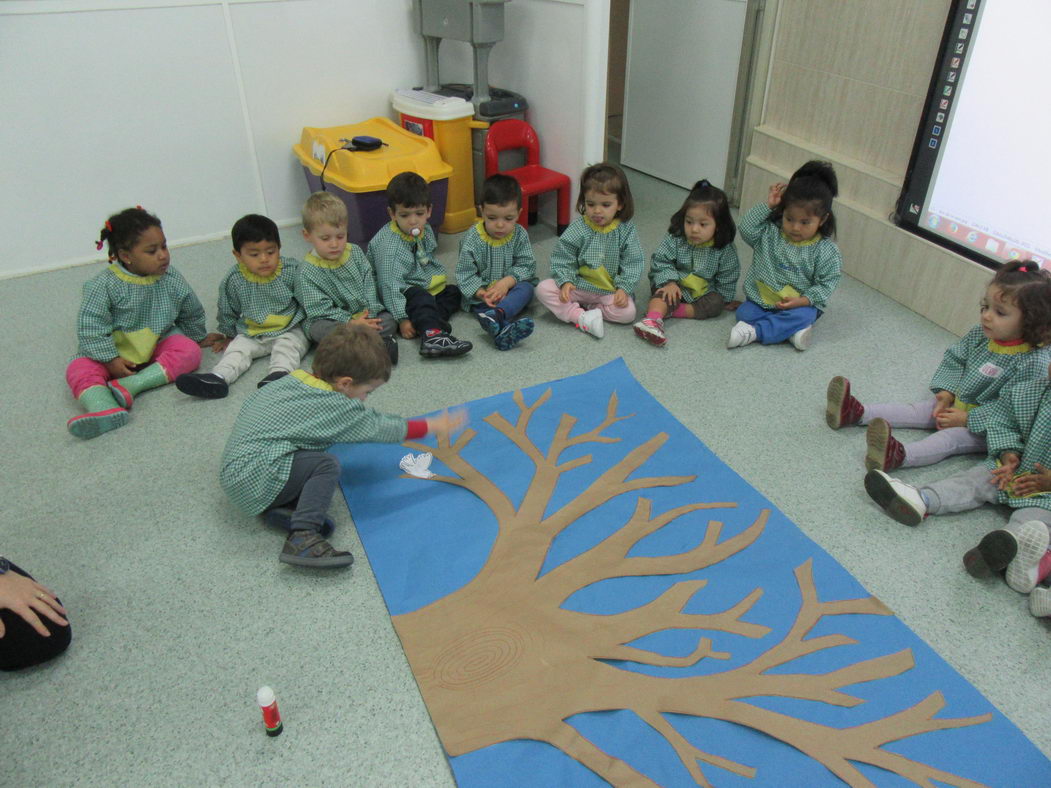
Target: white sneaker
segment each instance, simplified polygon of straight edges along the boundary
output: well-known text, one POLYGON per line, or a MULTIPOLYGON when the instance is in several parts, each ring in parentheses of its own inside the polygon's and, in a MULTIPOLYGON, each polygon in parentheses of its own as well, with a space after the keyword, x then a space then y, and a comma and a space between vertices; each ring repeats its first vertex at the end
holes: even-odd
POLYGON ((603 338, 604 334, 604 324, 601 311, 600 309, 592 309, 584 311, 575 325, 578 329, 599 339, 603 338))
POLYGON ((867 472, 864 481, 866 492, 887 514, 900 523, 911 526, 918 526, 927 514, 927 508, 918 489, 895 478, 878 469, 867 472))
POLYGON ((1029 607, 1031 614, 1035 617, 1046 617, 1051 616, 1051 588, 1042 586, 1034 589, 1029 596, 1029 607))
POLYGON ((811 343, 812 333, 812 325, 797 331, 790 336, 789 341, 798 351, 804 351, 808 349, 811 343))
POLYGON ((738 321, 731 329, 727 344, 727 348, 731 349, 753 343, 757 340, 757 334, 755 328, 750 324, 743 321, 738 321))
POLYGON ((1005 578, 1008 585, 1014 590, 1024 594, 1030 593, 1036 586, 1039 565, 1047 550, 1050 539, 1047 525, 1040 521, 1029 521, 1024 523, 1016 534, 1018 549, 1014 558, 1007 566, 1005 578))

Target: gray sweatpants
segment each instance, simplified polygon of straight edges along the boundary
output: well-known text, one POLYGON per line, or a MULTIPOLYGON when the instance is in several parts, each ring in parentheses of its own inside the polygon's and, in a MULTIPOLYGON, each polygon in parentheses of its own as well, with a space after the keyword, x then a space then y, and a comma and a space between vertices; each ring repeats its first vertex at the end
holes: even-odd
POLYGON ((932 414, 937 400, 932 397, 927 400, 910 404, 892 403, 865 404, 861 424, 866 425, 874 418, 883 418, 893 427, 937 430, 931 435, 914 442, 904 444, 905 456, 901 467, 917 467, 936 463, 950 456, 969 453, 986 454, 986 437, 971 432, 965 427, 955 427, 938 430, 932 414))
MULTIPOLYGON (((991 480, 990 471, 984 463, 944 479, 918 488, 928 504, 928 513, 932 515, 952 513, 971 510, 987 503, 996 503, 999 490, 991 480)), ((1006 530, 1017 533, 1023 523, 1035 520, 1043 522, 1051 529, 1051 510, 1038 507, 1013 508, 1006 530)))
POLYGON ((254 359, 266 355, 270 356, 268 372, 291 372, 298 367, 309 346, 306 336, 301 327, 297 326, 275 337, 250 337, 239 334, 232 339, 219 362, 209 371, 221 377, 228 383, 233 383, 248 369, 254 359))

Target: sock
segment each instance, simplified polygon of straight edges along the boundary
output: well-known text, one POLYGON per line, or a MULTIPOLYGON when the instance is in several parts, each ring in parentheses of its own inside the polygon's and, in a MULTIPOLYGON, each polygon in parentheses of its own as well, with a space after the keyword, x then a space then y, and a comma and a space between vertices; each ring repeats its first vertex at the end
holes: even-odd
POLYGON ((929 511, 932 505, 931 502, 930 497, 927 490, 921 489, 919 492, 922 500, 925 505, 929 511))
POLYGON ((1037 571, 1037 582, 1039 583, 1051 574, 1051 550, 1048 550, 1039 563, 1037 571))
POLYGON ((663 316, 658 312, 654 310, 650 310, 645 314, 645 318, 658 322, 663 322, 663 316))
POLYGON ((507 317, 505 312, 502 308, 498 307, 494 307, 492 310, 498 322, 502 327, 507 321, 507 317))
POLYGON ((684 302, 680 302, 676 309, 672 312, 670 316, 674 318, 686 318, 686 305, 684 302))

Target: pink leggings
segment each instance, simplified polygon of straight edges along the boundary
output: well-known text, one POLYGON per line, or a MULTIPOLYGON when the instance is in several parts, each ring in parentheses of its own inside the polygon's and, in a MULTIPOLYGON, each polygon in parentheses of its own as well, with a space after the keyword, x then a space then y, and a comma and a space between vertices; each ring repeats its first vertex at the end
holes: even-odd
MULTIPOLYGON (((173 334, 158 342, 151 360, 160 364, 165 371, 170 382, 178 375, 194 371, 199 365, 201 358, 201 349, 197 343, 181 334, 173 334)), ((66 379, 75 399, 79 398, 80 394, 89 387, 105 384, 113 377, 103 363, 84 357, 78 357, 69 364, 66 371, 66 379)))
POLYGON ((636 305, 630 295, 626 306, 618 307, 613 303, 614 293, 603 294, 575 289, 572 290, 568 304, 560 301, 560 289, 553 278, 540 281, 535 290, 537 299, 553 313, 558 319, 568 323, 575 323, 586 309, 599 308, 605 321, 625 324, 634 322, 636 315, 636 305))

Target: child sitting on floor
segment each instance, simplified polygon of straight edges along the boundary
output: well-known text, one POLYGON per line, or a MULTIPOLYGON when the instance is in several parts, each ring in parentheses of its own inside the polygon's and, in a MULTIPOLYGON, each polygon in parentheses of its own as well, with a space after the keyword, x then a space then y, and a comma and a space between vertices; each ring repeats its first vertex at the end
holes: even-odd
POLYGON ((884 403, 863 405, 852 395, 849 380, 839 375, 829 382, 826 397, 826 422, 834 429, 853 424, 867 425, 865 468, 884 470, 929 465, 959 453, 986 453, 985 420, 994 410, 996 399, 1009 385, 1043 377, 1051 358, 1051 275, 1031 261, 1008 263, 1002 266, 986 289, 980 308, 981 320, 962 338, 946 350, 929 386, 933 396, 912 404, 884 403), (932 435, 905 445, 892 435, 892 427, 936 429, 932 435))
POLYGON ((127 424, 134 397, 143 391, 163 385, 179 375, 197 368, 202 354, 198 343, 206 337, 204 308, 186 281, 170 264, 170 255, 160 220, 137 206, 111 216, 106 222, 96 248, 108 243, 109 267, 86 283, 76 325, 80 355, 69 364, 66 373, 67 383, 87 413, 69 419, 66 427, 75 436, 86 440, 127 424))
POLYGON ((461 293, 458 287, 447 283, 446 271, 433 255, 438 245, 434 231, 428 222, 433 209, 428 184, 421 176, 413 172, 404 172, 392 177, 386 191, 390 223, 378 231, 368 244, 367 255, 375 269, 383 303, 398 323, 399 334, 405 339, 422 338, 419 353, 425 357, 453 357, 463 355, 472 349, 472 343, 452 337, 449 318, 460 307, 461 293))
POLYGON ((740 221, 738 226, 741 236, 754 250, 752 264, 745 278, 744 289, 746 299, 736 311, 737 323, 731 328, 727 348, 741 347, 757 341, 763 344, 774 344, 788 341, 801 352, 810 346, 814 323, 823 313, 842 275, 841 255, 834 241, 835 225, 832 203, 838 192, 837 178, 831 164, 812 160, 800 167, 787 182, 771 184, 766 202, 757 203, 740 221))
POLYGON ((449 434, 465 424, 463 413, 410 420, 374 411, 363 404, 370 393, 390 379, 391 361, 378 332, 364 325, 337 326, 319 345, 313 357, 313 375, 299 368, 290 375, 253 393, 241 408, 221 459, 220 485, 241 509, 251 514, 264 514, 267 522, 289 531, 279 561, 305 567, 340 567, 352 564, 352 554, 334 549, 326 538, 335 526, 326 514, 340 478, 340 462, 325 450, 337 442, 398 442, 422 437, 428 433, 449 434))
POLYGON ((300 325, 304 317, 303 309, 294 296, 297 261, 280 256, 281 243, 277 225, 267 217, 251 213, 235 222, 231 232, 235 263, 220 284, 218 302, 218 333, 210 333, 202 344, 223 355, 210 372, 181 374, 174 383, 182 393, 201 398, 216 399, 227 396, 230 385, 246 372, 255 358, 270 355, 268 373, 257 385, 261 387, 296 369, 310 345, 300 325))
POLYGON ((654 252, 649 276, 652 294, 645 317, 634 325, 635 335, 658 347, 666 345, 665 321, 667 317, 704 320, 719 316, 725 311, 738 305, 734 300, 740 267, 734 243, 736 229, 725 193, 706 180, 701 180, 694 185, 680 209, 671 217, 668 233, 654 252))
POLYGON ((397 364, 398 348, 394 335, 398 325, 389 312, 383 309, 378 295, 372 266, 360 247, 347 241, 348 215, 346 205, 337 197, 327 192, 317 192, 308 198, 302 211, 303 237, 313 246, 313 251, 307 254, 299 267, 295 294, 306 312, 305 330, 311 341, 320 342, 337 326, 349 323, 360 323, 380 332, 393 363, 397 364))
POLYGON ((571 224, 560 237, 550 260, 551 278, 541 281, 536 287, 537 299, 560 320, 574 325, 583 332, 600 339, 604 336, 604 320, 625 324, 634 323, 637 309, 633 297, 634 290, 644 270, 645 260, 634 222, 634 204, 626 174, 617 166, 608 162, 587 167, 582 174, 576 208, 581 216, 571 224))
POLYGON ((461 240, 456 274, 462 293, 462 308, 475 315, 481 325, 492 338, 498 350, 508 350, 530 335, 535 327, 530 317, 514 319, 531 301, 537 280, 535 260, 527 231, 517 221, 523 199, 520 185, 514 178, 500 173, 485 179, 479 212, 482 218, 475 226, 465 232, 461 240))
MULTIPOLYGON (((986 422, 987 460, 971 469, 919 488, 907 484, 877 469, 870 470, 865 478, 866 492, 895 520, 907 525, 918 525, 926 516, 970 510, 987 503, 1005 504, 1013 510, 1007 525, 989 533, 963 557, 964 567, 972 575, 980 578, 1005 569, 1008 586, 1021 593, 1030 593, 1040 581, 1051 573, 1051 555, 1048 551, 1051 521, 1051 416, 1051 370, 1050 365, 1045 378, 1013 385, 1001 394, 986 422)), ((1051 615, 1050 596, 1043 592, 1030 600, 1031 613, 1040 616, 1051 615)))

